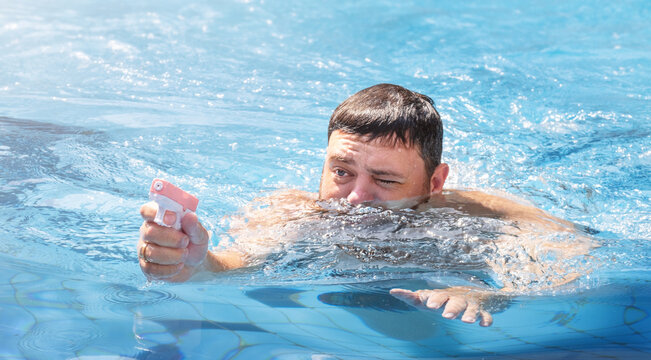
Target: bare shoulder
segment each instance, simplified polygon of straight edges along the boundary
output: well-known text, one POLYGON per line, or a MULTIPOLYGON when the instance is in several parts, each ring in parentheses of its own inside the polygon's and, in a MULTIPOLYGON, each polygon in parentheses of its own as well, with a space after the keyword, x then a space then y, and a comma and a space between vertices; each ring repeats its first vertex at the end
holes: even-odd
POLYGON ((264 258, 270 253, 282 247, 284 243, 292 242, 300 236, 297 225, 303 221, 309 221, 317 211, 318 207, 316 203, 317 195, 306 191, 294 190, 278 190, 256 198, 240 210, 238 214, 225 218, 229 224, 228 233, 233 240, 230 244, 230 250, 241 253, 249 265, 254 264, 264 258), (295 226, 287 226, 291 223, 295 226))
POLYGON ((231 217, 231 232, 239 232, 244 229, 249 229, 272 228, 275 226, 281 226, 291 221, 304 217, 306 214, 315 212, 318 207, 316 203, 317 195, 314 193, 298 190, 278 190, 256 198, 240 210, 240 213, 231 217))
POLYGON ((476 190, 449 190, 445 197, 454 202, 480 205, 483 207, 493 212, 497 215, 507 216, 515 211, 520 212, 524 210, 539 213, 543 213, 543 211, 533 206, 533 204, 509 194, 501 192, 499 195, 495 193, 488 193, 476 190))
POLYGON ((278 190, 261 197, 256 198, 244 209, 249 216, 255 214, 257 218, 261 216, 265 218, 288 221, 298 217, 303 216, 307 213, 315 211, 318 207, 316 203, 317 198, 317 194, 305 191, 288 189, 289 190, 278 190))
POLYGON ((446 190, 438 199, 439 205, 449 206, 476 216, 485 216, 501 218, 507 220, 516 221, 522 225, 530 224, 537 226, 543 225, 551 230, 562 231, 574 231, 574 226, 572 223, 554 216, 536 207, 524 200, 509 194, 501 193, 498 195, 475 190, 446 190))
POLYGON ((311 192, 293 189, 283 189, 281 190, 277 190, 263 196, 255 198, 252 203, 256 203, 279 206, 303 203, 314 203, 317 199, 317 194, 311 192))

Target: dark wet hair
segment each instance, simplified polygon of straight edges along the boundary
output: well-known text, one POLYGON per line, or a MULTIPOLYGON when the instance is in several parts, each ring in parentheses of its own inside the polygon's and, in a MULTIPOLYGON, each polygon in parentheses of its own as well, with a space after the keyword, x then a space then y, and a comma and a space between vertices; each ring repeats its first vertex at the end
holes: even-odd
POLYGON ((328 140, 333 131, 338 130, 351 134, 368 137, 369 141, 382 138, 399 142, 408 147, 417 146, 425 165, 428 176, 432 175, 435 169, 441 162, 443 129, 440 117, 431 98, 425 95, 411 91, 403 87, 390 84, 379 84, 360 91, 348 98, 337 107, 331 117, 328 129, 328 140))

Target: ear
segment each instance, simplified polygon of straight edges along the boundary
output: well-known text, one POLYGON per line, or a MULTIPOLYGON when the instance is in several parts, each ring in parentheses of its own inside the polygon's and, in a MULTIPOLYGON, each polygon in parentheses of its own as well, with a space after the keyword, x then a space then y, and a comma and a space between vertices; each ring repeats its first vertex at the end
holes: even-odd
POLYGON ((441 162, 435 169, 430 180, 430 194, 437 194, 441 192, 449 172, 449 168, 447 164, 441 162))

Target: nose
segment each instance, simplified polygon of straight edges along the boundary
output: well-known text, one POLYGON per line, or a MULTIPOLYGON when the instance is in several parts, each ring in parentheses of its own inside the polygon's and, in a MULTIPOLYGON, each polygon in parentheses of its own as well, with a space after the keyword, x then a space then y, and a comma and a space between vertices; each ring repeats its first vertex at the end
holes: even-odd
POLYGON ((347 201, 353 205, 356 205, 361 203, 373 201, 374 199, 373 194, 368 185, 360 181, 358 181, 355 185, 353 189, 347 197, 347 201))

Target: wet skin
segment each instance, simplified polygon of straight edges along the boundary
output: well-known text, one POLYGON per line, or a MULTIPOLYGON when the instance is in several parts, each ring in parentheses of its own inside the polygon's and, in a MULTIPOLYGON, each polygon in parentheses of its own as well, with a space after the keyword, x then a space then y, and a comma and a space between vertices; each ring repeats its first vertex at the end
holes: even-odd
MULTIPOLYGON (((402 201, 403 207, 411 207, 431 198, 436 202, 444 198, 441 193, 450 168, 445 164, 438 165, 431 176, 426 173, 425 164, 417 148, 406 146, 389 138, 381 138, 373 140, 335 130, 330 137, 319 189, 319 199, 345 199, 352 204, 371 204, 402 201)), ((208 250, 210 236, 193 213, 183 217, 181 231, 159 225, 153 222, 157 209, 156 203, 147 203, 140 210, 144 221, 138 246, 141 270, 149 278, 175 282, 188 280, 193 274, 203 270, 217 272, 246 266, 245 254, 227 251, 213 252, 208 250)), ((472 323, 481 318, 480 325, 487 326, 492 323, 492 317, 480 307, 486 293, 464 288, 413 291, 398 289, 390 291, 393 295, 413 304, 435 309, 445 306, 443 316, 452 320, 463 313, 462 321, 472 323)), ((173 224, 176 214, 169 212, 163 217, 166 224, 173 224)))
POLYGON ((383 202, 426 197, 433 193, 440 193, 448 173, 448 168, 446 164, 439 165, 431 178, 427 175, 424 161, 421 157, 418 149, 414 147, 408 147, 401 143, 389 138, 379 138, 370 141, 366 138, 336 130, 331 134, 328 145, 326 158, 323 169, 319 192, 319 199, 346 199, 352 204, 383 202))

